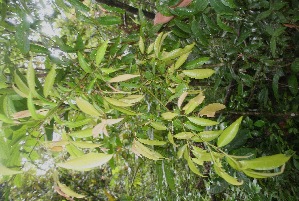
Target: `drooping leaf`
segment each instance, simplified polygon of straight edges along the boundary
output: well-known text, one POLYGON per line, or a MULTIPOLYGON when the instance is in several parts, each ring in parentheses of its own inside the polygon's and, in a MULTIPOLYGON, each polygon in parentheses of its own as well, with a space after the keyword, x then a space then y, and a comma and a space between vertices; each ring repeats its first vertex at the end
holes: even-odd
POLYGON ((279 175, 283 173, 285 168, 285 165, 284 165, 280 168, 282 169, 278 172, 266 172, 254 171, 250 169, 243 170, 243 171, 247 176, 255 178, 264 178, 273 177, 279 175))
POLYGON ((84 198, 85 196, 86 195, 79 194, 74 191, 68 187, 66 185, 59 182, 57 182, 59 189, 66 195, 70 197, 79 198, 84 198))
POLYGON ((76 98, 76 103, 80 110, 85 113, 92 116, 101 116, 101 113, 93 107, 94 106, 87 101, 81 98, 76 98))
POLYGON ((204 174, 203 176, 197 168, 193 161, 192 161, 190 156, 189 155, 187 162, 189 167, 192 172, 202 177, 204 177, 204 174))
POLYGON ((45 97, 47 97, 50 93, 53 87, 56 75, 56 72, 55 67, 52 67, 45 79, 45 81, 43 91, 45 97))
POLYGON ((135 154, 143 156, 152 160, 159 160, 165 157, 162 156, 162 155, 157 152, 154 151, 143 145, 139 142, 135 140, 134 140, 132 144, 132 149, 131 149, 135 154))
POLYGON ((69 160, 65 162, 56 164, 59 168, 60 167, 73 170, 82 171, 87 171, 100 166, 108 162, 113 156, 113 154, 95 153, 89 153, 82 156, 69 160))
POLYGON ((172 52, 163 52, 162 55, 161 60, 164 61, 169 61, 178 57, 191 51, 193 48, 195 44, 196 43, 191 43, 193 44, 188 45, 183 48, 179 48, 171 51, 172 52))
POLYGON ((226 145, 232 141, 236 135, 239 129, 240 123, 241 125, 242 119, 244 117, 241 117, 239 118, 223 131, 218 139, 217 144, 218 147, 222 147, 226 145))
POLYGON ((86 129, 73 132, 69 134, 70 136, 78 138, 82 138, 91 137, 92 135, 92 128, 88 128, 90 129, 86 129))
POLYGON ((171 132, 169 132, 167 137, 169 142, 174 146, 176 147, 177 145, 175 143, 172 135, 171 132))
POLYGON ((180 96, 178 100, 178 104, 177 102, 178 108, 181 108, 181 106, 186 97, 187 97, 188 93, 189 92, 183 92, 180 96))
POLYGON ((245 160, 239 161, 241 165, 242 169, 246 169, 263 170, 269 170, 274 169, 283 165, 291 158, 291 156, 283 154, 276 154, 276 155, 260 157, 258 158, 247 160, 245 160))
POLYGON ((124 75, 120 75, 109 80, 110 83, 114 83, 126 81, 140 76, 141 75, 126 74, 122 74, 124 75))
POLYGON ((223 170, 225 169, 223 169, 216 164, 213 165, 213 166, 216 173, 226 181, 231 184, 234 185, 242 185, 243 183, 243 181, 239 182, 241 181, 239 181, 235 178, 230 175, 223 170))
POLYGON ((196 79, 203 79, 207 78, 211 76, 215 73, 215 71, 211 69, 193 69, 191 70, 184 70, 183 72, 186 76, 196 79))
POLYGON ((124 102, 120 100, 114 99, 115 98, 104 97, 104 98, 108 103, 118 107, 129 107, 133 105, 134 104, 124 102))
POLYGON ((0 175, 10 175, 19 174, 23 172, 21 171, 17 171, 6 167, 1 164, 0 165, 0 175))
POLYGON ((140 36, 138 46, 139 44, 139 49, 142 54, 144 54, 145 49, 144 44, 143 38, 140 36))
POLYGON ((187 144, 184 145, 178 149, 177 156, 179 159, 182 158, 182 157, 184 153, 187 148, 187 144))
POLYGON ((192 138, 193 141, 198 142, 208 142, 213 140, 217 138, 223 131, 219 130, 221 131, 203 131, 193 137, 192 138))
POLYGON ((214 103, 210 104, 204 107, 199 113, 201 116, 206 115, 208 117, 214 117, 216 112, 225 108, 225 105, 218 103, 214 103))
POLYGON ((15 121, 2 114, 0 114, 0 121, 4 122, 5 123, 12 124, 17 123, 15 121))

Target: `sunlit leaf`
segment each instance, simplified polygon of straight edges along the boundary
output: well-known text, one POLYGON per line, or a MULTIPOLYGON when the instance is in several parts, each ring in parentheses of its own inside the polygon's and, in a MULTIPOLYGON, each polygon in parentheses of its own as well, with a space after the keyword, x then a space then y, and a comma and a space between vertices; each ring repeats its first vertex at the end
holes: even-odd
POLYGON ((145 50, 143 38, 140 36, 139 39, 139 44, 138 42, 140 52, 141 52, 143 55, 145 50))
POLYGON ((206 115, 208 117, 214 117, 216 112, 225 108, 225 105, 218 103, 214 103, 210 104, 204 107, 199 113, 201 116, 206 115))
POLYGON ((43 91, 44 96, 47 97, 50 93, 53 87, 56 75, 56 72, 55 67, 52 67, 45 79, 43 91))
POLYGON ((269 156, 265 156, 253 159, 239 161, 241 165, 242 169, 247 169, 264 170, 269 170, 274 169, 283 165, 291 158, 291 156, 283 154, 277 154, 275 155, 269 156))
POLYGON ((242 171, 247 175, 247 176, 255 178, 264 178, 273 177, 279 175, 283 173, 285 168, 285 165, 284 165, 280 168, 282 169, 278 172, 265 172, 255 171, 248 169, 242 171))
POLYGON ((224 171, 225 170, 217 166, 217 164, 214 164, 213 166, 216 173, 226 181, 231 184, 234 185, 242 185, 243 183, 243 181, 239 182, 241 181, 239 181, 235 178, 231 176, 227 173, 224 171))
POLYGON ((39 118, 38 113, 37 115, 36 109, 33 102, 32 95, 31 93, 30 93, 27 99, 27 106, 30 113, 33 119, 38 120, 39 118))
POLYGON ((168 112, 164 112, 166 113, 162 113, 161 115, 163 119, 167 120, 171 120, 177 116, 179 115, 176 113, 168 112))
POLYGON ((90 127, 89 129, 79 130, 80 131, 71 132, 69 135, 73 137, 80 138, 84 138, 93 136, 92 135, 92 130, 90 127))
POLYGON ((96 65, 99 66, 99 65, 102 61, 104 57, 108 44, 108 41, 105 41, 98 49, 96 55, 96 65))
POLYGON ((0 175, 10 175, 19 174, 23 172, 21 171, 17 171, 6 167, 1 164, 0 165, 0 175))
POLYGON ((81 68, 87 73, 91 73, 92 71, 92 70, 89 66, 87 62, 85 60, 83 56, 80 52, 77 53, 78 57, 78 60, 81 68))
POLYGON ((222 147, 226 145, 232 141, 235 137, 239 129, 240 123, 241 125, 242 119, 244 117, 241 117, 234 122, 228 127, 223 131, 218 139, 217 144, 218 147, 222 147))
POLYGON ((196 117, 187 117, 191 122, 201 126, 210 126, 217 125, 218 123, 218 122, 207 119, 196 117))
POLYGON ((110 83, 120 82, 129 80, 133 78, 139 77, 141 75, 126 74, 122 74, 124 75, 120 75, 109 80, 110 83))
POLYGON ((138 138, 138 141, 144 144, 149 145, 159 145, 157 146, 165 145, 167 142, 166 141, 152 140, 138 138))
POLYGON ((35 89, 36 85, 35 80, 35 71, 32 64, 32 61, 30 61, 28 65, 27 72, 27 82, 29 89, 33 94, 34 96, 35 94, 35 89))
POLYGON ((172 145, 176 147, 177 146, 174 141, 173 136, 170 131, 167 136, 168 140, 172 145))
POLYGON ((191 171, 196 174, 202 177, 204 177, 204 174, 203 176, 197 168, 193 161, 192 161, 190 156, 189 156, 187 161, 188 163, 188 165, 191 171))
POLYGON ((183 92, 180 96, 178 100, 178 104, 177 102, 178 108, 181 108, 181 106, 186 97, 187 97, 188 93, 189 92, 183 92))
POLYGON ((180 56, 176 62, 174 68, 177 69, 179 68, 184 64, 188 57, 190 53, 191 52, 187 52, 187 53, 180 56))
POLYGON ((69 142, 76 146, 80 148, 86 148, 90 149, 100 147, 101 145, 102 144, 88 143, 90 142, 76 141, 71 141, 73 142, 69 142))
POLYGON ((56 164, 59 167, 75 170, 82 171, 87 171, 100 166, 108 162, 113 156, 113 154, 95 153, 89 153, 82 156, 69 160, 65 162, 56 164))
POLYGON ((191 132, 181 132, 173 136, 174 138, 179 139, 189 139, 193 137, 195 135, 191 132))
POLYGON ((201 92, 200 94, 199 94, 195 97, 190 100, 183 108, 184 111, 185 109, 185 114, 189 114, 190 113, 198 106, 202 103, 205 98, 201 92))
POLYGON ((191 140, 197 142, 208 142, 213 140, 217 138, 222 132, 222 130, 218 131, 205 131, 201 132, 197 135, 195 135, 194 138, 193 136, 191 140))
POLYGON ((59 182, 57 182, 58 186, 63 193, 70 197, 79 198, 84 198, 85 196, 86 195, 79 194, 75 192, 64 184, 63 184, 59 182))
POLYGON ((150 123, 153 128, 157 130, 167 130, 167 127, 163 124, 159 122, 152 122, 150 123))
POLYGON ((184 145, 178 149, 177 156, 179 159, 182 158, 182 157, 184 153, 187 148, 187 144, 184 145))
POLYGON ((134 140, 132 144, 132 149, 131 149, 135 154, 143 156, 152 160, 159 160, 165 157, 162 156, 162 155, 154 151, 143 145, 139 142, 135 140, 134 140))
POLYGON ((104 97, 105 100, 109 103, 115 106, 122 107, 129 107, 133 105, 134 104, 124 102, 120 100, 114 99, 115 98, 104 97))
POLYGON ((87 101, 81 98, 76 98, 76 103, 80 110, 85 113, 92 116, 101 116, 101 113, 97 110, 94 108, 94 106, 87 101))
POLYGON ((144 95, 130 95, 121 99, 122 101, 123 102, 131 104, 134 104, 141 101, 144 97, 144 95))
POLYGON ((215 73, 215 71, 211 69, 193 69, 191 70, 184 70, 183 72, 186 76, 196 79, 203 79, 207 78, 211 76, 215 73))

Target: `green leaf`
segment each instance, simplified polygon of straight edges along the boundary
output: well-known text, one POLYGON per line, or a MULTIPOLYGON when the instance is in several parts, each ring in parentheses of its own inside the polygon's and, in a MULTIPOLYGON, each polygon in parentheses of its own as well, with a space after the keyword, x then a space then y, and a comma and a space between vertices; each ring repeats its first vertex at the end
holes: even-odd
POLYGON ((54 65, 49 72, 45 79, 43 91, 45 97, 47 97, 50 93, 52 91, 56 75, 56 71, 54 65))
POLYGON ((191 52, 187 52, 187 53, 180 56, 176 62, 174 66, 175 69, 178 69, 179 68, 184 64, 188 57, 190 53, 191 52))
POLYGON ((113 106, 124 107, 129 107, 133 105, 133 104, 120 101, 122 100, 113 99, 115 98, 104 97, 105 101, 106 101, 110 104, 115 105, 113 106))
POLYGON ((191 122, 201 126, 211 126, 219 124, 218 122, 207 119, 196 117, 187 117, 191 122))
POLYGON ((205 115, 208 117, 214 117, 216 112, 225 108, 225 105, 218 103, 213 103, 211 104, 210 104, 201 109, 202 110, 198 113, 202 116, 205 115))
POLYGON ((210 59, 210 57, 202 57, 198 58, 189 62, 185 65, 186 69, 193 69, 201 66, 206 63, 208 63, 208 62, 210 59))
POLYGON ((197 135, 191 138, 193 139, 190 139, 196 142, 208 142, 213 140, 217 138, 223 131, 219 130, 221 131, 205 131, 201 132, 197 135))
POLYGON ((57 166, 60 167, 67 169, 75 170, 80 171, 88 171, 92 169, 100 166, 108 162, 113 156, 113 154, 95 153, 89 153, 84 155, 67 161, 62 163, 58 163, 57 166))
POLYGON ((169 61, 178 57, 191 51, 193 48, 195 44, 196 43, 192 43, 192 44, 185 46, 183 49, 181 48, 176 49, 170 52, 163 52, 162 55, 161 60, 164 61, 169 61))
POLYGON ((179 115, 177 113, 169 112, 164 112, 166 113, 162 113, 161 115, 163 119, 167 120, 171 120, 177 116, 179 115))
POLYGON ((182 157, 184 153, 187 149, 187 144, 184 145, 178 149, 177 156, 179 159, 182 158, 182 157))
POLYGON ((276 44, 277 42, 276 41, 277 37, 273 36, 272 35, 270 42, 270 49, 273 57, 276 58, 276 44))
POLYGON ((80 149, 75 146, 76 145, 71 144, 67 144, 66 147, 67 152, 69 153, 71 158, 76 158, 84 155, 84 152, 80 149))
POLYGON ((79 198, 84 198, 85 196, 86 195, 79 194, 75 192, 64 184, 63 184, 59 182, 57 182, 58 186, 63 193, 70 197, 79 198))
POLYGON ((157 152, 154 151, 143 145, 139 142, 135 140, 134 140, 132 144, 132 150, 131 148, 132 152, 133 152, 138 155, 141 155, 152 160, 159 160, 165 157, 162 156, 162 155, 157 152))
POLYGON ((275 154, 277 155, 267 156, 261 157, 249 160, 245 160, 239 161, 242 167, 242 169, 246 169, 263 170, 269 170, 274 169, 283 165, 291 158, 291 156, 283 154, 275 154))
POLYGON ((261 172, 255 171, 248 169, 242 171, 247 175, 247 176, 255 178, 265 178, 272 177, 282 174, 284 171, 285 165, 284 165, 280 168, 282 169, 278 172, 270 173, 272 172, 261 172))
POLYGON ((183 108, 184 111, 185 109, 185 114, 187 114, 187 115, 192 112, 195 108, 201 104, 205 98, 206 97, 201 93, 199 94, 195 97, 190 100, 183 108))
POLYGON ((174 146, 176 147, 177 145, 175 143, 172 135, 171 132, 169 132, 167 138, 170 143, 174 146))
POLYGON ((101 113, 93 107, 94 106, 87 101, 81 98, 76 98, 76 103, 80 110, 85 113, 92 116, 101 116, 101 113))
POLYGON ((21 171, 19 171, 13 170, 4 166, 1 164, 0 165, 0 175, 10 175, 19 174, 23 172, 21 171))
POLYGON ((231 184, 234 185, 242 185, 243 183, 243 181, 240 182, 235 178, 231 176, 227 173, 221 168, 216 165, 218 164, 214 164, 213 166, 216 173, 226 181, 231 184))
POLYGON ((29 110, 31 115, 33 119, 38 120, 39 118, 38 113, 37 115, 36 109, 33 102, 32 95, 31 93, 30 93, 27 99, 27 104, 28 110, 29 110))
POLYGON ((50 50, 42 46, 34 44, 30 44, 30 51, 32 52, 46 54, 50 54, 51 52, 50 50))
MULTIPOLYGON (((17 47, 20 49, 21 53, 26 54, 29 52, 30 48, 29 32, 30 26, 29 22, 27 21, 25 17, 24 17, 19 25, 17 25, 16 30, 15 36, 17 47)), ((4 20, 3 18, 2 20, 4 20)))
POLYGON ((140 76, 141 75, 126 74, 122 74, 124 75, 120 75, 109 80, 108 82, 112 83, 116 83, 126 81, 140 76))
POLYGON ((143 38, 140 36, 139 38, 139 42, 138 43, 139 49, 142 54, 144 54, 145 50, 143 38))
POLYGON ((133 111, 126 108, 114 106, 115 105, 110 105, 111 107, 112 108, 121 112, 128 115, 137 115, 137 113, 133 111))
POLYGON ((283 76, 283 72, 281 71, 277 71, 274 76, 273 79, 272 83, 272 87, 274 94, 275 97, 278 101, 279 99, 279 93, 278 88, 279 90, 278 86, 280 77, 283 76))
POLYGON ((76 141, 72 141, 71 143, 77 147, 82 148, 91 149, 96 148, 101 146, 101 144, 89 143, 90 142, 76 141))
POLYGON ((78 60, 81 68, 87 73, 91 73, 92 71, 92 70, 89 66, 87 62, 85 60, 83 56, 80 52, 77 53, 78 57, 78 60))
POLYGON ((215 71, 211 69, 194 69, 192 70, 184 70, 183 72, 186 76, 196 79, 203 79, 207 78, 211 76, 215 73, 215 71))
POLYGON ((138 138, 138 141, 144 144, 149 145, 154 145, 161 146, 166 144, 167 142, 166 141, 152 140, 138 138))
POLYGON ((217 25, 223 30, 231 33, 235 33, 235 32, 232 27, 228 26, 227 24, 223 23, 220 17, 220 15, 217 15, 217 25))
POLYGON ((99 65, 102 61, 104 57, 108 44, 108 41, 105 41, 98 49, 96 55, 96 65, 99 66, 99 65))
MULTIPOLYGON (((29 93, 29 89, 28 87, 19 76, 15 70, 14 75, 14 80, 16 85, 21 92, 21 93, 25 95, 25 97, 28 97, 29 93)), ((24 97, 23 95, 22 97, 24 97)))
POLYGON ((293 74, 289 76, 288 79, 288 85, 289 89, 294 96, 297 95, 298 91, 298 82, 297 78, 295 74, 293 74))
POLYGON ((164 167, 163 165, 166 181, 168 186, 171 190, 175 190, 175 179, 174 181, 175 176, 174 172, 168 162, 164 161, 164 167))
POLYGON ((299 58, 297 58, 292 62, 291 67, 292 72, 297 73, 299 72, 299 58))
POLYGON ((159 130, 167 130, 167 127, 163 124, 159 122, 151 122, 150 124, 154 129, 159 130))
POLYGON ((91 137, 92 135, 92 128, 88 128, 88 129, 76 131, 69 134, 69 136, 78 138, 82 138, 91 137))
POLYGON ((191 171, 196 174, 202 177, 204 177, 199 171, 193 161, 192 162, 190 155, 187 160, 188 165, 191 171))
POLYGON ((216 13, 221 14, 225 14, 229 15, 234 13, 233 9, 232 9, 229 7, 225 5, 219 0, 210 0, 210 4, 216 12, 216 13))
POLYGON ((99 17, 97 20, 97 22, 101 25, 109 26, 114 25, 120 24, 122 23, 122 19, 120 17, 116 16, 101 16, 103 17, 99 17))
POLYGON ((232 8, 236 8, 237 7, 235 3, 234 4, 234 0, 221 0, 221 1, 224 5, 229 7, 232 8))
POLYGON ((31 60, 28 65, 27 72, 27 83, 29 87, 29 89, 33 96, 34 94, 34 97, 36 93, 35 89, 36 85, 35 80, 35 71, 32 64, 32 60, 31 60))
POLYGON ((242 119, 244 117, 241 117, 239 118, 223 131, 218 139, 217 144, 218 147, 222 147, 226 145, 232 141, 235 137, 239 129, 240 123, 241 125, 242 119))
POLYGON ((5 122, 3 123, 14 124, 15 122, 15 121, 2 114, 0 114, 0 121, 5 122))
POLYGON ((173 136, 174 138, 181 139, 189 139, 193 137, 195 135, 191 132, 181 132, 173 136))

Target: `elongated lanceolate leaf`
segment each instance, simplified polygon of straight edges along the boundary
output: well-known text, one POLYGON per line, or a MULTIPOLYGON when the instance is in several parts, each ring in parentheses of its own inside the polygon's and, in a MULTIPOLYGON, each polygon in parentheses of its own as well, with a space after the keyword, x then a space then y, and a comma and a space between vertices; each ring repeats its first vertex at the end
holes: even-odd
POLYGON ((49 72, 45 79, 45 81, 43 91, 45 97, 47 97, 50 93, 53 87, 56 75, 56 72, 55 67, 52 67, 52 68, 49 72))
POLYGON ((179 68, 184 64, 188 57, 190 53, 191 52, 187 52, 187 53, 180 56, 176 62, 174 68, 177 69, 179 68))
POLYGON ((149 145, 159 145, 157 146, 165 145, 167 142, 166 141, 152 140, 138 138, 138 141, 144 144, 149 145))
POLYGON ((76 103, 80 110, 85 113, 92 116, 101 116, 101 113, 94 108, 92 104, 91 104, 87 101, 81 98, 76 98, 76 103))
POLYGON ((30 113, 33 119, 37 120, 39 119, 38 115, 36 111, 36 109, 33 102, 32 95, 31 93, 30 93, 27 99, 27 106, 30 113))
POLYGON ((92 135, 92 130, 94 129, 90 128, 89 129, 81 130, 73 132, 69 134, 70 136, 78 138, 82 138, 91 137, 92 135))
POLYGON ((130 95, 121 99, 122 101, 123 102, 131 104, 134 104, 141 101, 144 97, 144 95, 130 95))
POLYGON ((59 187, 61 192, 70 197, 79 198, 84 198, 85 196, 86 195, 79 194, 74 191, 68 187, 66 185, 59 182, 57 182, 58 186, 59 187))
POLYGON ((210 126, 217 125, 218 123, 218 122, 207 119, 196 117, 187 117, 191 122, 201 126, 210 126))
POLYGON ((173 136, 174 138, 181 139, 189 139, 193 137, 195 135, 191 132, 181 132, 173 136))
POLYGON ((179 48, 174 50, 170 52, 163 52, 161 60, 165 61, 169 61, 178 57, 191 51, 193 48, 195 44, 196 43, 191 43, 193 44, 188 45, 183 48, 179 48))
POLYGON ((243 181, 239 182, 241 181, 239 181, 235 178, 231 176, 227 173, 221 168, 216 165, 218 164, 214 164, 213 166, 216 173, 226 181, 231 184, 234 185, 242 185, 243 183, 243 181))
POLYGON ((197 135, 195 135, 194 138, 193 136, 191 140, 197 142, 208 142, 213 140, 217 138, 222 132, 222 130, 218 131, 205 131, 201 132, 197 135))
POLYGON ((115 83, 129 80, 133 78, 139 77, 141 75, 126 74, 122 75, 120 75, 109 80, 110 83, 115 83))
POLYGON ((27 72, 27 81, 29 88, 29 90, 33 93, 31 94, 35 95, 35 85, 36 87, 35 78, 35 71, 32 64, 32 61, 30 61, 28 65, 27 72))
POLYGON ((0 114, 0 121, 4 122, 5 123, 12 124, 17 123, 15 121, 2 114, 0 114))
POLYGON ((138 46, 139 44, 139 49, 142 54, 144 54, 145 49, 144 44, 143 38, 140 36, 138 46))
POLYGON ((163 34, 163 32, 161 32, 157 37, 154 43, 153 50, 154 48, 155 56, 158 57, 159 55, 160 50, 161 46, 161 41, 163 34))
POLYGON ((92 70, 89 66, 87 62, 85 60, 83 56, 80 52, 77 53, 78 57, 78 60, 81 68, 87 73, 91 73, 92 71, 92 70))
POLYGON ((85 148, 89 149, 96 148, 101 146, 101 144, 97 144, 88 142, 78 141, 71 141, 73 142, 69 142, 71 143, 77 147, 81 148, 85 148))
POLYGON ((13 170, 4 166, 1 164, 0 165, 0 175, 10 175, 19 174, 23 172, 21 171, 19 171, 13 170))
POLYGON ((167 137, 169 142, 174 146, 176 147, 177 145, 175 143, 172 135, 171 132, 169 132, 167 137))
POLYGON ((241 165, 242 169, 246 169, 263 170, 269 170, 274 169, 283 165, 292 157, 284 154, 275 154, 277 155, 267 156, 261 157, 249 160, 245 160, 239 161, 241 165))
POLYGON ((108 41, 106 41, 98 48, 96 56, 96 64, 98 67, 100 63, 101 63, 103 59, 108 45, 108 41))
POLYGON ((163 119, 167 120, 171 120, 177 116, 179 115, 176 113, 168 112, 164 112, 166 113, 162 113, 161 115, 163 119))
POLYGON ((226 145, 232 141, 235 137, 239 129, 240 123, 241 125, 242 119, 244 117, 241 117, 234 122, 228 127, 223 131, 218 139, 217 144, 218 147, 222 147, 226 145))
POLYGON ((215 71, 211 69, 195 69, 191 70, 184 70, 183 73, 187 76, 191 78, 198 79, 203 79, 207 78, 211 76, 215 73, 215 71))
POLYGON ((153 128, 157 130, 167 130, 167 128, 164 124, 157 122, 152 122, 150 123, 153 128))
POLYGON ((183 108, 184 111, 185 109, 185 114, 189 114, 190 113, 198 106, 202 103, 205 98, 201 92, 200 94, 199 94, 195 97, 190 100, 183 108))
POLYGON ((14 75, 14 80, 16 85, 21 92, 26 95, 27 98, 29 94, 29 89, 28 87, 19 76, 16 72, 15 70, 14 75))
POLYGON ((187 97, 188 93, 189 92, 183 92, 180 96, 178 100, 178 104, 177 102, 178 108, 181 108, 181 106, 186 97, 187 97))
POLYGON ((278 172, 265 172, 255 171, 248 169, 242 171, 247 175, 247 176, 255 178, 264 178, 273 177, 279 175, 283 173, 285 168, 285 165, 284 165, 280 168, 282 169, 278 172))
POLYGON ((120 100, 114 99, 115 98, 104 97, 105 100, 109 103, 115 106, 122 107, 129 107, 133 105, 134 104, 128 103, 126 103, 120 100))
POLYGON ((159 160, 165 157, 162 156, 162 155, 150 149, 139 142, 135 140, 134 140, 132 144, 132 149, 130 150, 136 154, 140 156, 140 155, 153 160, 159 160))
POLYGON ((108 162, 113 156, 113 154, 95 153, 89 153, 84 155, 67 161, 62 163, 58 163, 57 166, 68 169, 76 170, 81 171, 87 171, 100 166, 108 162))
POLYGON ((191 159, 191 158, 189 155, 187 162, 189 167, 192 172, 202 177, 203 177, 205 176, 201 174, 194 163, 191 159))

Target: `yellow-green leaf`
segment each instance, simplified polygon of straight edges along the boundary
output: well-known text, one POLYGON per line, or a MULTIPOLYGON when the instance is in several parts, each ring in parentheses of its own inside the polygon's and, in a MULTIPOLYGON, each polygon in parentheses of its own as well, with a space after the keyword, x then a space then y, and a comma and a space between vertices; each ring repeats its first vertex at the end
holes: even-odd
POLYGON ((167 127, 163 124, 159 122, 152 122, 150 123, 153 128, 157 130, 167 130, 167 127))
POLYGON ((130 115, 137 115, 137 113, 131 110, 125 108, 119 107, 112 105, 111 104, 111 108, 115 109, 123 113, 130 115))
POLYGON ((165 157, 162 156, 162 155, 150 149, 139 142, 135 140, 134 140, 132 144, 132 150, 131 148, 132 152, 133 152, 138 155, 141 155, 152 160, 159 160, 165 157))
POLYGON ((222 147, 226 145, 232 141, 236 135, 239 129, 240 123, 241 125, 242 119, 244 117, 240 117, 222 132, 218 139, 217 144, 218 147, 222 147))
POLYGON ((181 139, 189 139, 193 137, 195 135, 191 132, 181 132, 173 136, 174 138, 181 139))
POLYGON ((85 60, 83 56, 79 51, 77 54, 78 55, 78 59, 80 67, 87 73, 91 73, 92 71, 92 70, 89 66, 87 62, 85 60))
POLYGON ((45 79, 45 81, 43 91, 44 96, 47 97, 50 93, 53 87, 56 75, 56 72, 55 67, 52 67, 45 79))
POLYGON ((166 141, 152 140, 138 138, 138 141, 144 144, 149 145, 156 145, 161 146, 166 144, 167 142, 166 141))
POLYGON ((222 130, 218 131, 205 131, 201 132, 197 135, 193 137, 192 138, 193 141, 198 142, 208 142, 213 140, 217 138, 222 132, 222 130))
POLYGON ((13 170, 4 166, 1 164, 0 165, 0 175, 10 175, 19 174, 23 172, 21 171, 19 171, 13 170))
POLYGON ((167 120, 171 120, 177 116, 179 115, 176 113, 168 112, 164 112, 166 113, 162 113, 161 115, 163 119, 167 120))
POLYGON ((98 49, 96 55, 96 65, 99 66, 99 65, 102 61, 104 57, 108 44, 108 41, 105 41, 98 49))
POLYGON ((85 113, 92 116, 101 116, 101 113, 93 107, 94 106, 87 101, 81 98, 76 98, 76 103, 80 110, 85 113))
POLYGON ((72 141, 74 142, 70 142, 77 147, 81 148, 85 148, 89 149, 96 148, 101 146, 101 144, 89 143, 90 142, 76 141, 72 141))
POLYGON ((214 117, 216 112, 225 108, 225 105, 218 103, 214 103, 210 104, 204 107, 199 113, 201 116, 206 115, 208 117, 214 117))
POLYGON ((200 94, 199 94, 195 97, 190 100, 183 108, 184 111, 185 109, 185 114, 189 114, 190 113, 198 106, 202 103, 205 98, 201 92, 200 94))
POLYGON ((239 171, 241 171, 241 163, 233 158, 233 157, 226 156, 226 158, 225 156, 226 160, 231 167, 239 171))
POLYGON ((176 62, 174 66, 175 69, 177 69, 181 67, 187 59, 190 53, 191 52, 187 52, 187 53, 180 56, 176 62))
POLYGON ((139 44, 139 49, 142 54, 144 54, 145 49, 144 44, 143 38, 140 36, 138 46, 139 44))
POLYGON ((191 78, 198 79, 203 79, 207 78, 211 76, 215 73, 215 71, 211 69, 195 69, 191 70, 184 70, 183 73, 187 76, 191 78))
POLYGON ((35 71, 32 64, 32 61, 30 61, 28 65, 27 72, 27 82, 30 92, 33 92, 31 93, 35 94, 35 89, 36 85, 35 80, 35 71))
POLYGON ((273 177, 279 175, 283 173, 285 168, 285 165, 284 165, 280 168, 282 169, 278 172, 272 172, 274 173, 268 172, 261 172, 255 171, 248 169, 242 171, 247 175, 247 176, 255 178, 264 178, 273 177))
POLYGON ((212 165, 214 166, 214 169, 216 173, 226 181, 231 184, 234 185, 242 185, 243 183, 243 181, 239 181, 235 178, 231 176, 227 173, 221 168, 217 166, 217 164, 212 165))
POLYGON ((167 137, 169 142, 174 146, 176 147, 177 145, 175 143, 172 135, 171 132, 169 132, 167 137))
POLYGON ((217 125, 218 123, 218 122, 207 119, 196 117, 187 117, 191 122, 201 126, 210 126, 217 125))
POLYGON ((196 174, 202 177, 204 177, 199 171, 193 161, 192 161, 190 156, 189 156, 187 161, 188 163, 188 165, 191 171, 196 174))
POLYGON ((269 170, 274 169, 283 165, 289 160, 291 156, 283 154, 275 154, 277 155, 259 157, 254 159, 246 160, 239 161, 242 167, 242 169, 246 169, 263 170, 269 170))
POLYGON ((162 56, 161 60, 166 61, 168 61, 176 58, 191 51, 193 48, 195 44, 196 43, 191 43, 193 44, 188 45, 183 48, 179 48, 174 50, 170 52, 164 52, 163 51, 162 56))
POLYGON ((182 158, 182 157, 184 153, 187 148, 187 144, 184 145, 178 149, 177 156, 179 159, 182 158))
POLYGON ((84 152, 80 149, 74 145, 72 144, 68 144, 67 146, 66 144, 66 149, 68 153, 69 153, 71 158, 76 158, 84 155, 84 152))
MULTIPOLYGON (((29 89, 28 87, 18 75, 15 70, 14 75, 14 80, 17 87, 24 95, 25 93, 25 97, 28 97, 29 93, 29 89)), ((22 97, 24 97, 23 95, 22 97)))
POLYGON ((134 104, 128 103, 126 103, 120 100, 114 99, 115 98, 104 97, 105 100, 110 104, 115 105, 113 106, 124 107, 129 107, 133 105, 134 104))
POLYGON ((120 75, 109 80, 110 83, 113 83, 125 81, 141 76, 140 75, 126 74, 122 74, 124 75, 120 75))
POLYGON ((17 123, 15 121, 2 114, 0 114, 0 121, 4 122, 5 123, 12 124, 17 123))
POLYGON ((113 156, 113 154, 95 153, 89 153, 84 155, 67 161, 62 163, 58 163, 57 166, 60 167, 68 169, 76 170, 81 171, 87 171, 100 166, 108 162, 113 156))
POLYGON ((76 131, 69 134, 70 136, 78 138, 82 138, 91 137, 92 135, 92 130, 93 130, 92 128, 88 128, 88 129, 76 131))
POLYGON ((31 93, 30 93, 27 99, 27 104, 28 110, 29 110, 31 115, 33 119, 37 120, 39 119, 38 114, 37 115, 36 109, 33 102, 31 93))
POLYGON ((57 182, 58 186, 63 193, 70 197, 79 198, 84 198, 85 196, 86 195, 79 194, 75 192, 64 184, 63 184, 59 182, 57 182))
POLYGON ((157 37, 154 43, 153 50, 154 48, 155 56, 158 57, 159 56, 160 50, 162 44, 161 43, 162 37, 164 33, 162 31, 157 37))
POLYGON ((122 102, 128 103, 130 104, 134 104, 141 101, 144 97, 144 95, 129 95, 129 96, 122 98, 122 102))

